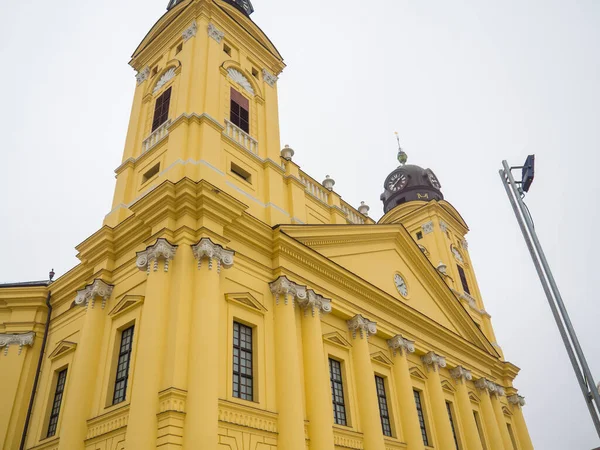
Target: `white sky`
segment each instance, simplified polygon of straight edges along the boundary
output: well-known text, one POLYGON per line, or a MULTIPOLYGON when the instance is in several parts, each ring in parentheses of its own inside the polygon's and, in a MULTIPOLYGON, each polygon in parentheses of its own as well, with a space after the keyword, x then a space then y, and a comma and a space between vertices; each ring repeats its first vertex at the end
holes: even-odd
MULTIPOLYGON (((372 217, 381 216, 380 196, 385 176, 396 166, 394 132, 399 131, 410 162, 432 168, 440 179, 446 198, 459 210, 472 229, 468 241, 487 309, 492 315, 496 333, 508 359, 523 369, 515 383, 529 403, 524 410, 536 448, 546 450, 587 449, 600 445, 497 173, 502 158, 519 165, 529 153, 537 153, 538 175, 527 200, 551 264, 596 378, 600 378, 600 350, 597 327, 600 310, 595 278, 600 247, 595 230, 599 215, 600 92, 600 2, 593 0, 418 1, 400 0, 298 1, 254 0, 254 18, 284 55, 288 66, 279 81, 282 143, 291 145, 302 168, 319 180, 329 174, 337 181, 336 190, 354 206, 364 199, 372 208, 372 217)), ((44 279, 52 266, 59 277, 77 263, 74 247, 98 229, 111 206, 115 168, 120 164, 134 87, 134 72, 127 64, 133 50, 165 9, 168 0, 71 0, 63 1, 21 0, 0 2, 0 44, 2 100, 0 111, 0 153, 4 175, 0 179, 2 258, 0 262, 0 281, 44 279)))

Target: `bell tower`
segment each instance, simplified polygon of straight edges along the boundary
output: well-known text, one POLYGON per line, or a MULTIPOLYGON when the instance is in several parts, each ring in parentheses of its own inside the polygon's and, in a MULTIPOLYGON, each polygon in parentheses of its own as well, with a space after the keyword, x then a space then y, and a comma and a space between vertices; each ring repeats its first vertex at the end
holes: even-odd
POLYGON ((407 165, 408 155, 399 147, 398 158, 400 166, 390 173, 384 183, 384 191, 381 197, 385 214, 380 220, 379 224, 402 224, 411 235, 421 250, 435 267, 470 315, 478 327, 501 354, 501 349, 498 345, 491 322, 491 316, 486 312, 470 257, 466 238, 469 228, 460 214, 444 197, 441 191, 442 185, 432 170, 415 165, 407 165))
POLYGON ((131 215, 130 206, 165 181, 176 183, 185 178, 195 182, 205 180, 224 192, 250 205, 265 223, 278 222, 269 208, 257 208, 256 203, 266 205, 281 203, 272 198, 277 187, 271 182, 273 192, 261 186, 258 180, 271 177, 270 166, 281 166, 277 87, 278 76, 285 66, 282 57, 263 31, 249 18, 254 8, 249 0, 171 0, 164 15, 159 19, 134 52, 130 64, 137 71, 136 86, 122 163, 115 171, 117 179, 112 208, 104 222, 113 228, 131 215), (255 198, 258 202, 248 202, 248 196, 255 198))

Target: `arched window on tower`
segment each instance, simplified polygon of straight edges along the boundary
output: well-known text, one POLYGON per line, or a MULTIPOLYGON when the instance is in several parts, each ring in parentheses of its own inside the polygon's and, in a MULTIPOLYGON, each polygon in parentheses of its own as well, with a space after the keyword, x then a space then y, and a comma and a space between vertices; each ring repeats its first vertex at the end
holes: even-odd
POLYGON ((250 128, 249 124, 250 120, 249 107, 249 100, 245 97, 242 94, 232 87, 231 90, 230 121, 246 133, 250 133, 250 128))
POLYGON ((169 110, 172 89, 170 86, 166 91, 161 94, 156 100, 152 125, 152 132, 153 132, 168 120, 169 110))
POLYGON ((471 294, 469 288, 465 271, 464 270, 461 266, 457 264, 457 266, 462 285, 463 289, 465 293, 470 295, 471 294))

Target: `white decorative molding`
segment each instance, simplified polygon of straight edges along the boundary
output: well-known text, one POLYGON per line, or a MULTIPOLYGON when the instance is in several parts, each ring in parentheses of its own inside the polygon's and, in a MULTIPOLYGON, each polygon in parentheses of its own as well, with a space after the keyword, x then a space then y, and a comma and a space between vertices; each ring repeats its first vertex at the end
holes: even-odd
POLYGON ((285 145, 284 149, 282 149, 280 153, 281 157, 288 161, 291 161, 295 153, 295 151, 287 145, 285 145))
POLYGON ((21 354, 23 346, 27 345, 32 347, 34 340, 35 336, 35 332, 29 332, 22 334, 0 334, 0 348, 4 348, 4 353, 5 357, 8 353, 8 350, 11 345, 19 345, 19 355, 21 354))
POLYGON ((276 304, 279 304, 279 300, 280 296, 283 296, 285 305, 288 305, 288 298, 291 297, 293 306, 297 300, 299 303, 307 300, 308 296, 307 288, 305 286, 301 286, 291 281, 284 276, 282 276, 270 284, 270 289, 276 299, 276 304))
POLYGON ((467 240, 465 239, 464 238, 461 242, 461 246, 466 250, 468 251, 469 245, 467 240))
POLYGON ((145 80, 147 80, 150 74, 150 67, 147 66, 141 71, 136 74, 136 78, 137 82, 138 85, 142 84, 145 80))
POLYGON ((194 20, 190 26, 183 32, 182 37, 184 42, 185 42, 193 37, 195 37, 197 33, 197 24, 195 20, 194 20))
POLYGON ((217 42, 221 43, 223 38, 224 38, 225 33, 216 28, 212 23, 209 23, 208 28, 208 35, 217 42))
POLYGON ((306 311, 311 310, 313 316, 315 316, 315 311, 319 311, 319 314, 327 314, 332 311, 331 300, 325 298, 321 295, 317 294, 312 290, 308 290, 306 298, 297 299, 297 304, 306 311))
POLYGON ((114 286, 107 283, 100 279, 95 279, 93 283, 78 291, 75 301, 75 305, 91 307, 93 309, 95 305, 95 301, 96 297, 100 297, 102 300, 102 309, 104 309, 107 301, 111 296, 114 286))
POLYGON ((462 255, 457 248, 453 245, 451 245, 451 251, 453 254, 456 260, 464 264, 464 259, 462 255))
POLYGON ((448 230, 448 226, 444 221, 440 221, 440 228, 442 232, 446 233, 448 230))
POLYGON ((388 345, 393 351, 394 357, 398 353, 401 355, 415 352, 415 342, 402 337, 401 335, 397 335, 391 339, 387 341, 388 345))
POLYGON ((176 68, 172 67, 163 74, 157 83, 153 90, 153 94, 157 92, 172 79, 176 76, 176 68))
POLYGON ((227 71, 229 76, 234 82, 238 84, 248 92, 252 95, 255 95, 254 89, 248 80, 241 72, 234 68, 229 68, 227 71))
POLYGON ((226 250, 220 245, 214 243, 208 238, 202 238, 199 243, 198 243, 192 247, 194 255, 198 262, 198 269, 200 269, 202 261, 204 258, 208 259, 208 266, 209 270, 212 270, 213 262, 217 261, 217 272, 219 273, 222 267, 226 269, 233 268, 235 252, 230 250, 226 250))
POLYGON ((144 251, 137 253, 137 257, 136 264, 139 269, 147 271, 148 275, 150 272, 150 268, 153 262, 154 271, 158 271, 158 263, 160 259, 164 259, 164 271, 168 273, 169 262, 174 259, 178 246, 172 244, 163 238, 159 238, 154 245, 150 246, 144 251))
POLYGON ((433 220, 422 225, 422 227, 421 227, 424 233, 424 234, 428 234, 432 233, 434 229, 434 225, 433 220))
POLYGON ((333 191, 333 189, 335 185, 336 184, 334 179, 333 179, 328 175, 327 175, 325 180, 322 183, 323 187, 329 191, 333 191))
POLYGON ((481 390, 487 390, 490 395, 494 395, 503 396, 505 395, 505 391, 503 387, 499 385, 484 378, 481 378, 474 383, 476 387, 481 390))
POLYGON ((507 398, 508 402, 513 405, 523 407, 527 404, 526 403, 525 398, 519 395, 515 394, 508 397, 507 398))
POLYGON ((450 375, 455 379, 462 383, 463 382, 472 380, 472 371, 468 370, 461 366, 459 366, 449 371, 450 375))
POLYGON ((434 372, 442 368, 446 367, 446 361, 445 357, 438 355, 434 352, 430 352, 420 358, 429 371, 430 365, 434 372))
POLYGON ((359 333, 361 339, 366 337, 367 338, 377 333, 377 328, 376 323, 369 320, 358 314, 351 320, 347 321, 348 327, 352 334, 353 338, 356 338, 357 332, 359 333))
POLYGON ((275 85, 278 80, 278 77, 272 74, 267 70, 263 68, 263 78, 267 84, 268 84, 272 87, 275 85))

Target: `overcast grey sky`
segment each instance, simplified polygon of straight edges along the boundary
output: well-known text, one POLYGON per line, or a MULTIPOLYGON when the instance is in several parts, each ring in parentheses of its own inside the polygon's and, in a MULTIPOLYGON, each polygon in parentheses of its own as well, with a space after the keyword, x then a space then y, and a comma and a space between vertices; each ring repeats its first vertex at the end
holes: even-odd
MULTIPOLYGON (((537 450, 589 449, 600 445, 497 173, 502 159, 518 165, 530 153, 537 153, 538 175, 527 201, 596 378, 600 378, 600 347, 597 330, 600 313, 596 281, 600 248, 595 229, 599 222, 600 76, 600 1, 514 0, 495 1, 455 0, 300 1, 254 0, 254 18, 283 54, 288 65, 279 81, 282 142, 296 149, 295 161, 319 181, 329 173, 337 182, 336 189, 350 203, 368 202, 376 219, 381 215, 380 195, 385 177, 396 165, 394 131, 399 131, 410 162, 433 168, 440 180, 446 197, 461 213, 471 228, 470 249, 486 305, 507 358, 523 369, 514 384, 529 401, 524 411, 537 450)), ((134 71, 126 64, 133 50, 165 9, 168 0, 0 1, 0 44, 2 100, 0 111, 0 153, 4 175, 0 178, 2 258, 0 262, 0 281, 43 279, 53 266, 59 277, 77 263, 75 246, 98 229, 111 206, 115 168, 120 164, 134 87, 134 71)))

